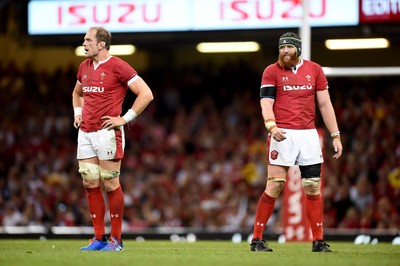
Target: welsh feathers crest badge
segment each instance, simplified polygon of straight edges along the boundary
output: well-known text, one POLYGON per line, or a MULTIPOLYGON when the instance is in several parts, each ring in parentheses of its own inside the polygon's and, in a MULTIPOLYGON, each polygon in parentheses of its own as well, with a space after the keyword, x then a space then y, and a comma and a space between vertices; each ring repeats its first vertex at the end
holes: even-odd
POLYGON ((273 150, 272 152, 271 150, 271 155, 270 155, 272 160, 276 160, 278 157, 279 153, 275 150, 273 150))

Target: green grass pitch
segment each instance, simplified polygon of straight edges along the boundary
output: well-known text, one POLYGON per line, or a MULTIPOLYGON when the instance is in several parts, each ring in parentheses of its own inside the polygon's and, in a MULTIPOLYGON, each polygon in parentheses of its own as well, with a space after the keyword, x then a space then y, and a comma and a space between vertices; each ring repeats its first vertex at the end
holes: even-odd
POLYGON ((358 265, 362 266, 377 265, 381 266, 390 265, 400 265, 400 246, 389 243, 379 243, 375 245, 356 245, 350 242, 329 242, 334 253, 311 253, 311 243, 291 243, 279 244, 274 241, 268 243, 275 250, 271 253, 250 252, 248 242, 242 242, 238 244, 227 241, 206 241, 199 240, 193 243, 150 240, 143 242, 124 240, 124 252, 82 252, 78 249, 87 244, 86 240, 19 240, 1 239, 0 244, 0 265, 9 266, 13 265, 46 266, 74 265, 79 266, 97 265, 111 265, 116 266, 123 265, 170 266, 186 265, 190 266, 203 265, 209 266, 258 265, 268 266, 272 265, 276 266, 280 265, 333 266, 358 265))

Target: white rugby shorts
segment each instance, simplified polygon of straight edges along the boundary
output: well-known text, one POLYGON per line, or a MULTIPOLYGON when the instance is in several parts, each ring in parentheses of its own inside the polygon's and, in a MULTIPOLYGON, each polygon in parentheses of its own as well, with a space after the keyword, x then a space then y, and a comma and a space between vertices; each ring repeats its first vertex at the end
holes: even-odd
POLYGON ((278 142, 269 136, 269 145, 268 154, 269 164, 274 165, 289 166, 298 165, 302 166, 323 163, 322 146, 322 141, 316 129, 295 130, 293 129, 281 129, 286 132, 286 139, 280 142, 278 142))
POLYGON ((79 129, 78 136, 77 155, 77 159, 85 159, 94 157, 98 157, 100 161, 101 160, 106 160, 119 159, 123 158, 125 145, 125 136, 124 131, 122 126, 118 129, 102 129, 97 131, 91 132, 85 132, 79 129))

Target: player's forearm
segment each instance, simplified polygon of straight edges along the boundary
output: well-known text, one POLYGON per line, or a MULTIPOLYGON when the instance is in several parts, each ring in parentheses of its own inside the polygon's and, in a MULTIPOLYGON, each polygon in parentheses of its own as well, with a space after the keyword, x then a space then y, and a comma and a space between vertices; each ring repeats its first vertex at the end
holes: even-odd
POLYGON ((83 97, 79 96, 74 90, 72 97, 72 104, 74 112, 74 117, 79 116, 83 115, 82 114, 83 103, 84 103, 83 97))
POLYGON ((320 108, 320 111, 324 122, 330 134, 332 134, 338 132, 339 132, 339 130, 337 122, 335 113, 332 105, 330 104, 326 104, 320 108))
POLYGON ((83 97, 77 96, 75 93, 72 98, 72 102, 73 108, 78 107, 83 107, 83 102, 84 104, 83 97))
POLYGON ((264 121, 272 119, 275 120, 275 116, 273 110, 273 100, 271 99, 264 98, 260 100, 261 107, 262 113, 262 114, 264 121))

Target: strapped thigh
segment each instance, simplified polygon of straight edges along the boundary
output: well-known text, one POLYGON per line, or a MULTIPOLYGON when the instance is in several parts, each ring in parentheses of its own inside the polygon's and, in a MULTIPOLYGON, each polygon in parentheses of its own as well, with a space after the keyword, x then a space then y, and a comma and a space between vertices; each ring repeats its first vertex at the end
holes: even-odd
POLYGON ((285 183, 286 181, 286 177, 267 177, 267 181, 276 182, 281 182, 285 183))
POLYGON ((98 180, 100 177, 100 173, 99 166, 96 164, 85 162, 79 161, 79 170, 78 170, 84 180, 90 181, 91 180, 98 180))
POLYGON ((113 179, 119 177, 120 173, 120 171, 118 170, 109 170, 99 167, 100 171, 100 175, 102 180, 108 180, 113 179))

